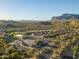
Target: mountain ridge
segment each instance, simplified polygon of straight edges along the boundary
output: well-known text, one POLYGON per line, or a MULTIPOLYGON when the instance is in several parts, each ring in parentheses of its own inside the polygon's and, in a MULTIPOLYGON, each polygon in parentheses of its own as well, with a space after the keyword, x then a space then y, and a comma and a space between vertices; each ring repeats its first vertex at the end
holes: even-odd
POLYGON ((79 14, 71 14, 68 13, 64 14, 60 15, 62 16, 58 16, 52 17, 51 21, 52 20, 66 20, 75 19, 79 19, 79 14))

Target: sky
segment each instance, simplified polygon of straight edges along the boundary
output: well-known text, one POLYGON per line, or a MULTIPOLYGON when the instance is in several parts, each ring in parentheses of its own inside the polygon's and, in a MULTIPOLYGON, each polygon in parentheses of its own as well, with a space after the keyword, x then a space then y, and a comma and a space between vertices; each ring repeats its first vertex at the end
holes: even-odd
POLYGON ((65 13, 78 14, 79 14, 79 0, 0 0, 0 20, 49 20, 52 18, 50 17, 57 16, 58 16, 65 13))

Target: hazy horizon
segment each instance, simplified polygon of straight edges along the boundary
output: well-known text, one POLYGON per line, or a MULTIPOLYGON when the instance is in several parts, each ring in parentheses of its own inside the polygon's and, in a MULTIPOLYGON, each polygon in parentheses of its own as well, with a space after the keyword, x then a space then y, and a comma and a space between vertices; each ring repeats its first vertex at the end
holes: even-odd
POLYGON ((50 17, 57 16, 58 16, 65 13, 78 14, 79 14, 79 9, 78 4, 79 6, 79 0, 72 0, 74 1, 70 0, 0 0, 0 9, 1 7, 0 12, 0 20, 44 20, 42 21, 46 20, 50 20, 52 18, 50 17))

